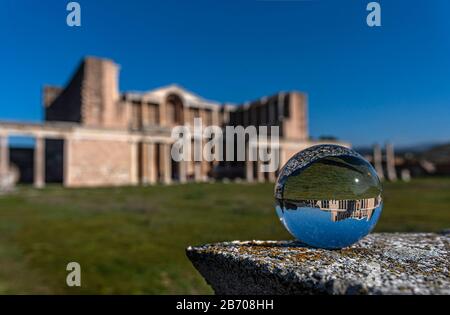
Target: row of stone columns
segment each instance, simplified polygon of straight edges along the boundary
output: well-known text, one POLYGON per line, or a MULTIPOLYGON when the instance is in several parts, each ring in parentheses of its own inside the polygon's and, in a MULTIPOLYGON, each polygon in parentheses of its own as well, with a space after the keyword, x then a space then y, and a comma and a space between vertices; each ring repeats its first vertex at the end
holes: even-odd
MULTIPOLYGON (((246 161, 245 164, 246 181, 251 183, 253 182, 257 182, 261 183, 266 181, 266 179, 265 172, 260 171, 260 167, 262 164, 262 162, 258 160, 259 161, 246 161), (256 177, 255 174, 255 163, 256 165, 256 177)), ((271 182, 275 182, 276 178, 276 173, 274 172, 268 172, 268 181, 271 182)))
MULTIPOLYGON (((389 181, 397 181, 397 176, 395 166, 395 155, 394 148, 392 144, 388 143, 386 146, 386 176, 389 181)), ((383 167, 383 159, 382 150, 380 145, 376 144, 373 149, 373 158, 374 166, 378 175, 381 180, 385 179, 385 173, 383 167)))
MULTIPOLYGON (((161 143, 145 143, 142 154, 143 154, 142 166, 144 169, 142 179, 143 184, 156 184, 159 178, 162 183, 169 184, 172 182, 172 169, 171 144, 161 143), (159 145, 159 158, 156 157, 157 150, 156 145, 159 145), (157 162, 159 159, 159 166, 157 162)), ((45 185, 45 138, 41 137, 36 137, 34 155, 34 186, 42 189, 45 185)), ((203 175, 205 166, 205 162, 187 162, 183 161, 179 163, 179 180, 181 184, 187 182, 188 163, 193 163, 193 175, 195 183, 205 180, 203 175)), ((8 139, 8 135, 0 135, 0 176, 7 176, 10 172, 10 163, 8 139)), ((266 179, 265 173, 260 171, 261 161, 246 161, 246 177, 247 181, 252 182, 257 181, 263 183, 266 179), (256 176, 253 172, 256 163, 256 176)), ((131 181, 136 184, 139 184, 138 171, 138 143, 132 143, 131 160, 132 160, 131 169, 132 176, 131 181)), ((275 181, 275 173, 273 172, 268 174, 268 181, 275 181)))
MULTIPOLYGON (((37 188, 43 188, 45 185, 45 139, 41 137, 35 137, 34 163, 34 186, 37 188)), ((8 135, 0 135, 0 176, 3 177, 10 175, 10 161, 9 150, 8 135)))
MULTIPOLYGON (((148 143, 141 143, 141 149, 142 159, 139 159, 132 154, 132 164, 137 161, 142 164, 142 183, 145 185, 158 183, 160 173, 162 173, 161 182, 165 184, 170 184, 172 179, 171 161, 170 152, 170 145, 166 144, 148 143), (157 158, 157 145, 160 145, 159 156, 157 158), (158 159, 160 162, 158 166, 158 159), (161 167, 161 170, 158 168, 161 167)), ((136 178, 138 173, 137 168, 132 167, 132 173, 136 174, 136 178)), ((135 143, 136 147, 139 144, 135 143)), ((139 183, 137 179, 136 184, 139 183)))
MULTIPOLYGON (((253 182, 257 181, 257 182, 261 183, 266 181, 266 173, 261 170, 263 163, 259 158, 255 161, 250 160, 249 150, 247 150, 246 157, 245 168, 245 173, 247 182, 253 182), (255 172, 255 166, 256 168, 256 175, 255 172)), ((276 152, 276 155, 271 157, 274 158, 279 162, 281 157, 282 150, 278 148, 271 148, 270 151, 276 152)), ((270 182, 275 182, 276 178, 276 171, 272 172, 268 172, 267 179, 270 182)))
MULTIPOLYGON (((171 144, 167 143, 141 143, 141 150, 142 158, 138 159, 137 154, 132 154, 132 161, 131 172, 138 177, 138 165, 133 166, 134 161, 140 161, 142 170, 141 179, 142 184, 147 185, 155 184, 159 182, 163 184, 172 184, 172 171, 171 144)), ((186 183, 188 180, 188 173, 191 172, 195 182, 201 182, 206 180, 205 174, 209 163, 205 161, 179 161, 178 164, 178 174, 180 183, 186 183)), ((138 184, 139 180, 138 179, 132 183, 138 184)), ((136 142, 136 148, 139 146, 136 142)))
POLYGON ((396 181, 397 179, 396 171, 395 166, 395 157, 394 148, 392 144, 387 144, 386 147, 386 154, 387 172, 387 176, 390 181, 396 181))
POLYGON ((279 93, 277 99, 274 98, 262 101, 257 104, 252 104, 248 107, 246 106, 242 109, 236 112, 240 117, 240 124, 244 126, 248 126, 252 125, 255 126, 276 125, 279 119, 276 114, 278 111, 278 116, 283 116, 283 108, 285 100, 286 94, 284 93, 279 93))

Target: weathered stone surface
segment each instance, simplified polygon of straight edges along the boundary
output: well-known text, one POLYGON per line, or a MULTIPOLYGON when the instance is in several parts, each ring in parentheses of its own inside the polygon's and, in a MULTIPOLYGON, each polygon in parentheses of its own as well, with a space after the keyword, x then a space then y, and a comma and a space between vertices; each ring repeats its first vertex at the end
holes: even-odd
POLYGON ((334 251, 310 248, 302 244, 291 241, 276 242, 272 241, 229 242, 188 248, 187 255, 194 265, 212 287, 217 294, 450 294, 450 235, 438 234, 372 234, 351 247, 334 251))

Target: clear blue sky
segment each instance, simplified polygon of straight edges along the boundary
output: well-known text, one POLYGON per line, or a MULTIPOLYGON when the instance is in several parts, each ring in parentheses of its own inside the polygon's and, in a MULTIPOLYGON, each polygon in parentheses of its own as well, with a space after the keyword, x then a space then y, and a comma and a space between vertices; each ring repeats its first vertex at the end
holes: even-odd
POLYGON ((0 0, 0 30, 1 38, 0 61, 0 119, 42 120, 41 88, 45 83, 61 85, 65 83, 82 57, 88 55, 110 57, 121 65, 120 90, 148 90, 171 83, 177 83, 209 99, 239 103, 282 90, 299 90, 308 93, 310 101, 309 117, 311 136, 332 135, 362 146, 390 140, 399 145, 450 140, 450 0, 411 1, 401 0, 379 1, 382 7, 382 28, 372 29, 365 24, 367 0, 317 0, 303 1, 209 0, 150 1, 138 0, 81 0, 82 14, 82 28, 69 28, 66 24, 66 0, 0 0))

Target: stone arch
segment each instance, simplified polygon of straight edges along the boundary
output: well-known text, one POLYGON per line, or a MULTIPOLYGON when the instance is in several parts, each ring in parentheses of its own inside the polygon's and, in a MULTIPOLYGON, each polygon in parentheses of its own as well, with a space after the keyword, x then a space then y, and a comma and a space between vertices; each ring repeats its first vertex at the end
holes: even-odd
POLYGON ((184 103, 183 98, 178 95, 179 94, 172 93, 167 95, 166 99, 166 103, 167 121, 170 125, 182 125, 185 123, 184 118, 184 103))

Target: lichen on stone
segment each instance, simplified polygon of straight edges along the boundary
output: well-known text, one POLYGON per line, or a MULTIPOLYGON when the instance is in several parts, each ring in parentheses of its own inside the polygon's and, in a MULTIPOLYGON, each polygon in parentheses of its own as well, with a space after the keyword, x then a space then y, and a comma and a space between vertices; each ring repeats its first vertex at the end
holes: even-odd
POLYGON ((449 264, 450 236, 434 234, 372 234, 351 247, 334 251, 311 248, 294 241, 254 241, 221 243, 187 248, 187 255, 217 294, 450 294, 450 268, 449 264))

